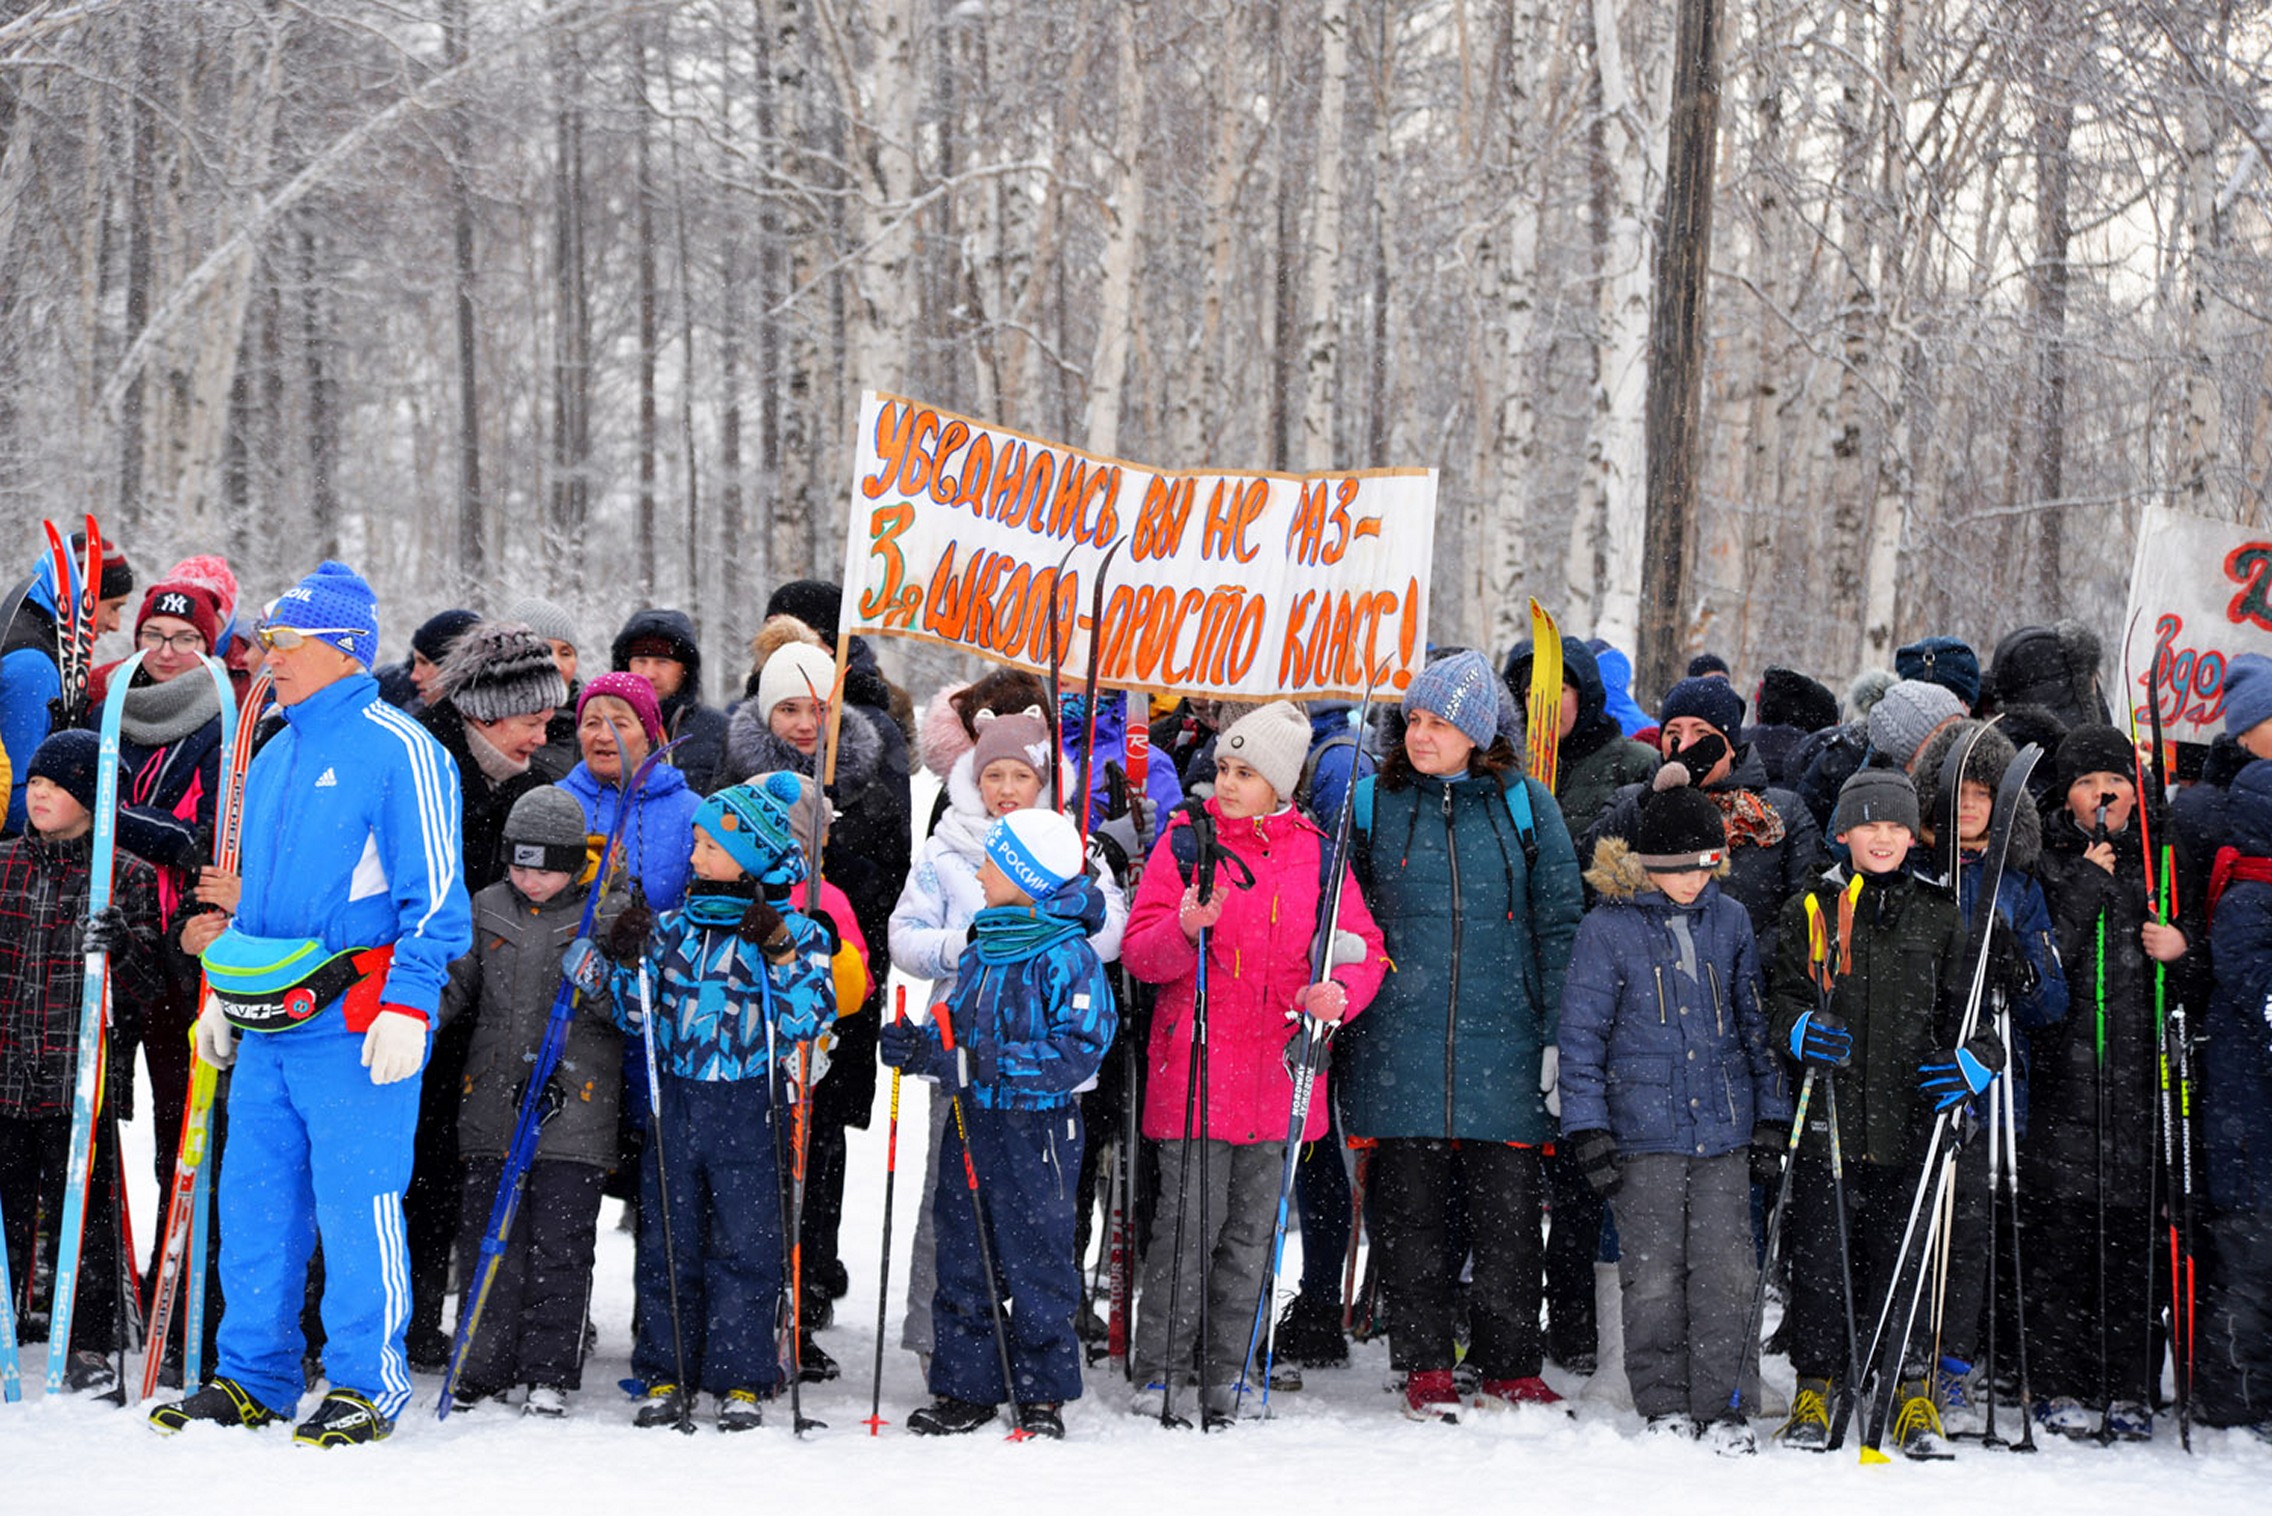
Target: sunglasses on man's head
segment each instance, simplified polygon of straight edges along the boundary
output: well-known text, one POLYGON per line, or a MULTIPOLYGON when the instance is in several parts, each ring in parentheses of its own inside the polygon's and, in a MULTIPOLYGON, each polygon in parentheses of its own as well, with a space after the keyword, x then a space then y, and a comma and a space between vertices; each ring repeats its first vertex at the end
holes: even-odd
POLYGON ((324 628, 301 628, 288 625, 268 623, 255 628, 255 638, 264 649, 293 651, 312 639, 335 636, 357 637, 369 635, 369 629, 340 627, 324 628))

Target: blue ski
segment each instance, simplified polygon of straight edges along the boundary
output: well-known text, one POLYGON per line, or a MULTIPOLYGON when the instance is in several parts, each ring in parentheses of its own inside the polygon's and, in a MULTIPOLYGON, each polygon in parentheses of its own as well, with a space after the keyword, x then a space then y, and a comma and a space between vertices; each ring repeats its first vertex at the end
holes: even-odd
MULTIPOLYGON (((527 1077, 513 1135, 481 1245, 470 1295, 462 1309, 437 1409, 437 1420, 447 1420, 458 1381, 511 1233, 529 1168, 536 1156, 545 1117, 543 1092, 562 1054, 575 1010, 577 988, 565 972, 547 1021, 545 1035, 527 1077)), ((584 910, 576 942, 588 946, 598 905, 603 894, 630 815, 648 778, 676 742, 660 747, 640 764, 623 788, 622 795, 584 910)))
MULTIPOLYGON (((45 1386, 50 1396, 62 1393, 70 1348, 70 1335, 92 1167, 94 1127, 109 1013, 108 955, 90 951, 84 955, 83 984, 76 1058, 73 1112, 64 1203, 60 1221, 45 1386)), ((88 894, 89 919, 109 907, 113 882, 121 717, 126 693, 145 656, 139 650, 113 670, 102 711, 88 894)))

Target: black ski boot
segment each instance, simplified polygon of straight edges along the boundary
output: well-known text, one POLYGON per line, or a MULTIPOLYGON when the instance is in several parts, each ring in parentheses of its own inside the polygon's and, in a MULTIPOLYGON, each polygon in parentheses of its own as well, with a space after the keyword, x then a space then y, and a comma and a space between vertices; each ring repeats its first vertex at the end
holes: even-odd
POLYGON ((912 1434, 927 1436, 961 1435, 981 1430, 994 1420, 997 1414, 997 1405, 965 1401, 942 1394, 932 1404, 920 1408, 911 1413, 906 1424, 912 1434))
POLYGON ((677 1385, 665 1382, 649 1386, 646 1397, 635 1414, 634 1425, 643 1428, 675 1426, 685 1423, 690 1424, 693 1396, 692 1391, 682 1391, 677 1385))
POLYGON ((1060 1402, 1030 1402, 1019 1407, 1019 1428, 1029 1437, 1039 1437, 1062 1441, 1065 1434, 1060 1402))
POLYGON ((800 1381, 807 1384, 822 1383, 840 1378, 841 1368, 837 1361, 818 1346, 809 1330, 803 1337, 799 1353, 800 1381))
POLYGON ((1277 1324, 1276 1358, 1307 1368, 1340 1367, 1348 1362, 1348 1342, 1341 1330, 1341 1303, 1301 1293, 1286 1307, 1277 1324))
POLYGON ((334 1388, 325 1397, 312 1416, 295 1428, 293 1442, 323 1448, 357 1445, 383 1440, 391 1434, 392 1424, 365 1396, 353 1390, 334 1388))
POLYGON ((1798 1451, 1823 1452, 1828 1451, 1831 1422, 1830 1406, 1833 1387, 1829 1380, 1816 1378, 1801 1378, 1797 1382, 1789 1418, 1775 1435, 1782 1444, 1798 1451))
POLYGON ((231 1378, 215 1377, 195 1393, 179 1401, 159 1405, 151 1411, 147 1421, 157 1432, 167 1435, 177 1432, 194 1422, 206 1422, 222 1426, 258 1428, 280 1420, 279 1416, 262 1405, 231 1378))
POLYGON ((717 1422, 719 1430, 725 1432, 737 1432, 755 1429, 762 1426, 762 1406, 759 1392, 744 1388, 730 1391, 718 1399, 717 1422))

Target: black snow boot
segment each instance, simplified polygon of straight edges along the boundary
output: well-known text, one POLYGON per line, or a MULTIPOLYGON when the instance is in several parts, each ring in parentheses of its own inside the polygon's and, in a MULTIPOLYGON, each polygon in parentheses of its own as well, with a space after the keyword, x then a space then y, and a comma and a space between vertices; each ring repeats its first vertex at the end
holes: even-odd
POLYGON ((391 1434, 392 1424, 365 1396, 353 1390, 334 1388, 325 1397, 314 1414, 295 1429, 293 1442, 325 1448, 371 1443, 386 1439, 391 1434))
POLYGON ((1341 1330, 1341 1303, 1301 1293, 1290 1302, 1278 1321, 1275 1350, 1278 1358, 1306 1368, 1336 1367, 1348 1363, 1348 1342, 1341 1330))
POLYGON ((257 1401, 234 1380, 226 1377, 215 1377, 202 1388, 182 1400, 156 1406, 148 1417, 149 1424, 161 1434, 173 1434, 195 1422, 206 1422, 224 1426, 258 1428, 280 1420, 279 1416, 257 1401))
POLYGON ((965 1401, 943 1394, 930 1405, 917 1409, 908 1417, 907 1428, 912 1434, 928 1436, 961 1435, 981 1430, 994 1420, 997 1414, 997 1405, 965 1401))

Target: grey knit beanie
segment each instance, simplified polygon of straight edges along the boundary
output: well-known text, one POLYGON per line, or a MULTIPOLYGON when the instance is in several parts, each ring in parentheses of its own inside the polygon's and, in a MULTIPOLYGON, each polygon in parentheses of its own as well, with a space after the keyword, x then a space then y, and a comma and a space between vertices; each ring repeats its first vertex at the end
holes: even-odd
POLYGON ((580 645, 576 622, 568 612, 553 602, 534 596, 522 598, 506 608, 500 619, 506 622, 525 625, 547 640, 564 642, 574 648, 580 645))
POLYGON ((1921 832, 1920 811, 1916 790, 1908 775, 1898 770, 1885 768, 1864 768, 1849 778, 1840 790, 1828 832, 1835 839, 1861 824, 1892 821, 1906 827, 1914 837, 1921 832))
POLYGON ((1960 700, 1944 686, 1921 680, 1902 680, 1893 685, 1871 711, 1867 724, 1872 748, 1906 767, 1937 728, 1966 714, 1960 700))
POLYGON ((503 861, 508 865, 580 874, 587 857, 589 827, 580 803, 566 791, 553 785, 542 785, 526 792, 516 800, 503 827, 503 861))

